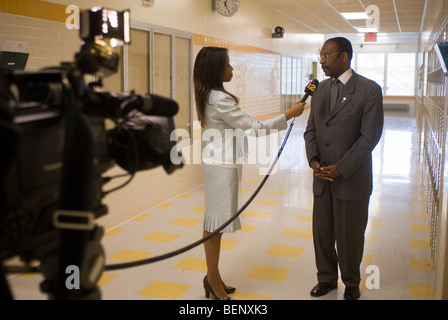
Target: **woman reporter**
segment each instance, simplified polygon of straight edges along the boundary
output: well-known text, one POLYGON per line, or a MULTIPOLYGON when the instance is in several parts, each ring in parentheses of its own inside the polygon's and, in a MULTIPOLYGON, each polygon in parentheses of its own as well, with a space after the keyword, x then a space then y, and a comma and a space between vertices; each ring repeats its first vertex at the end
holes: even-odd
MULTIPOLYGON (((238 187, 241 174, 242 162, 236 160, 244 156, 244 146, 234 144, 234 138, 247 130, 257 133, 259 129, 272 129, 283 130, 287 128, 287 121, 292 118, 300 116, 303 112, 305 103, 295 103, 283 114, 267 120, 261 121, 254 120, 240 108, 238 98, 224 88, 223 83, 231 81, 233 74, 233 69, 229 62, 228 49, 217 47, 203 47, 196 57, 194 68, 194 83, 196 107, 198 116, 203 130, 213 129, 221 134, 222 139, 214 139, 204 142, 203 150, 202 165, 204 179, 205 199, 205 209, 203 237, 207 237, 232 217, 238 210, 238 187), (234 135, 225 134, 228 129, 233 130, 234 135)), ((215 299, 232 299, 227 295, 234 292, 235 288, 227 286, 220 276, 219 265, 220 248, 222 233, 219 233, 204 243, 207 271, 203 283, 206 297, 211 297, 215 299)), ((221 232, 232 233, 241 228, 240 219, 237 218, 221 232)))

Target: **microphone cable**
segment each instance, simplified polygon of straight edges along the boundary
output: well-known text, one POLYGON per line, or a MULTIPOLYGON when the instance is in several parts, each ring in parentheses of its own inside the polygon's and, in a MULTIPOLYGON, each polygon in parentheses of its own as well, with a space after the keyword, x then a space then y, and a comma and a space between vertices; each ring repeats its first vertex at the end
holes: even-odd
MULTIPOLYGON (((270 176, 281 155, 288 140, 296 119, 295 116, 291 122, 281 146, 275 159, 269 170, 253 194, 239 210, 227 221, 217 229, 206 237, 177 250, 151 258, 131 262, 109 265, 105 265, 104 271, 116 270, 121 269, 135 267, 156 262, 170 258, 183 253, 192 249, 195 247, 200 245, 207 241, 220 232, 236 219, 249 205, 258 194, 270 176)), ((319 84, 319 80, 314 79, 305 87, 305 94, 300 101, 302 103, 306 101, 308 97, 313 95, 319 84)))
MULTIPOLYGON (((190 250, 204 243, 219 233, 231 223, 239 216, 242 214, 258 194, 263 187, 270 176, 280 157, 288 140, 296 119, 295 117, 290 124, 278 153, 268 172, 252 195, 240 209, 228 220, 217 229, 206 237, 203 238, 186 246, 171 252, 154 257, 135 261, 110 265, 105 265, 103 271, 110 271, 131 268, 153 263, 171 258, 190 250)), ((6 273, 37 273, 41 272, 41 266, 32 266, 28 265, 26 266, 4 266, 6 273)))
MULTIPOLYGON (((240 216, 258 194, 270 176, 281 155, 288 140, 296 119, 295 116, 291 122, 281 146, 275 159, 269 170, 253 194, 239 210, 227 221, 217 229, 206 237, 203 238, 184 247, 174 251, 151 258, 129 262, 110 265, 105 265, 103 271, 107 271, 116 270, 135 267, 156 262, 177 256, 198 246, 209 240, 220 232, 236 219, 239 215, 240 216)), ((4 266, 6 273, 33 273, 40 272, 41 270, 40 266, 35 267, 27 266, 4 266)), ((308 97, 313 95, 319 84, 319 80, 315 79, 309 83, 305 89, 305 94, 299 102, 305 102, 308 97)))
POLYGON ((184 247, 174 251, 154 257, 146 259, 135 261, 129 262, 110 265, 105 265, 104 271, 108 271, 129 268, 140 266, 153 263, 173 257, 183 253, 192 249, 202 244, 210 239, 219 233, 231 223, 239 216, 240 216, 258 194, 270 176, 281 155, 286 144, 288 140, 296 119, 294 117, 287 131, 285 137, 279 150, 277 156, 271 166, 268 172, 252 195, 240 209, 228 220, 217 229, 206 237, 203 238, 184 247))

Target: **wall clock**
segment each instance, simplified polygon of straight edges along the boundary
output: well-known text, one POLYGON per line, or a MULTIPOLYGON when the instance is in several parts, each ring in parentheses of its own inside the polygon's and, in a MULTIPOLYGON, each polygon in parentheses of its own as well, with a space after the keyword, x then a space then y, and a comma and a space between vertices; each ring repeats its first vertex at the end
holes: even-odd
POLYGON ((237 14, 240 8, 240 1, 238 0, 212 0, 213 8, 215 10, 220 14, 224 16, 229 17, 233 16, 237 14))

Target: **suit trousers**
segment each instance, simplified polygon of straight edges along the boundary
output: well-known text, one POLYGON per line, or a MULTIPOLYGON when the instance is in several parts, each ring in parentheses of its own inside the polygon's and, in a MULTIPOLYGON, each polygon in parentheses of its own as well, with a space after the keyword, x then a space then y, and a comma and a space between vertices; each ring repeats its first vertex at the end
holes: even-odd
POLYGON ((313 238, 317 271, 318 282, 337 282, 338 278, 338 264, 341 272, 341 279, 346 286, 358 286, 361 280, 360 271, 360 265, 362 260, 364 247, 364 235, 368 218, 369 198, 355 201, 346 201, 334 198, 331 191, 330 182, 326 182, 323 192, 319 195, 314 195, 313 216, 313 238))

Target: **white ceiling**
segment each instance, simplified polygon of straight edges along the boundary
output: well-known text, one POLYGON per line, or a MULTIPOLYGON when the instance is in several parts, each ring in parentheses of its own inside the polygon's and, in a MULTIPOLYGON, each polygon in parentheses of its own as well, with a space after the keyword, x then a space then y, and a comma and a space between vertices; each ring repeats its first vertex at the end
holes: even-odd
POLYGON ((422 32, 422 27, 426 0, 257 0, 261 3, 296 22, 300 31, 304 33, 333 34, 343 34, 360 33, 355 27, 366 27, 366 21, 371 26, 374 22, 379 28, 378 33, 418 33, 422 32), (347 12, 365 12, 370 11, 372 4, 378 8, 372 15, 373 21, 361 20, 347 20, 340 13, 347 12))

